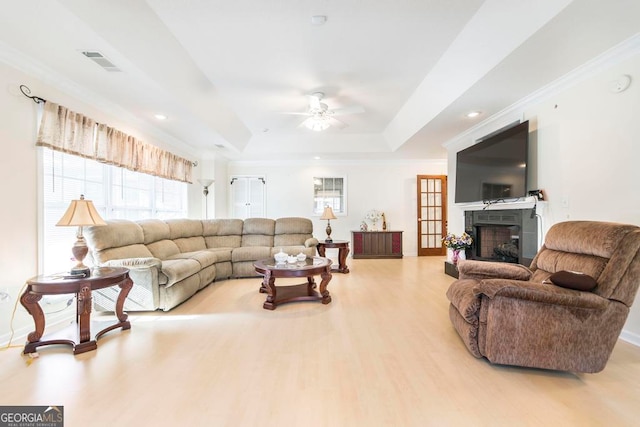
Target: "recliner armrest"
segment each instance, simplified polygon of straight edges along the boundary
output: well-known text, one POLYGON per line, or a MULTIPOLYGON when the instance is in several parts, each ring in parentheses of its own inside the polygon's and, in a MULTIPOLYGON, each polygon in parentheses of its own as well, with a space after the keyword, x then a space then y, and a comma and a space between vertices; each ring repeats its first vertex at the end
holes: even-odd
POLYGON ((162 265, 162 261, 160 259, 153 257, 146 257, 142 258, 135 258, 117 259, 109 260, 101 265, 115 267, 126 267, 131 269, 149 267, 156 267, 160 269, 162 265))
POLYGON ((492 299, 499 296, 547 304, 590 309, 604 309, 610 301, 598 295, 590 292, 585 292, 562 288, 557 286, 524 281, 501 279, 486 279, 479 282, 474 289, 474 295, 484 295, 492 299))
POLYGON ((457 265, 460 279, 474 279, 479 280, 493 278, 509 279, 525 281, 529 280, 533 274, 531 270, 523 265, 499 262, 467 260, 462 260, 457 265))
POLYGON ((318 245, 318 241, 317 239, 312 237, 313 238, 309 238, 304 242, 305 247, 315 247, 318 245))

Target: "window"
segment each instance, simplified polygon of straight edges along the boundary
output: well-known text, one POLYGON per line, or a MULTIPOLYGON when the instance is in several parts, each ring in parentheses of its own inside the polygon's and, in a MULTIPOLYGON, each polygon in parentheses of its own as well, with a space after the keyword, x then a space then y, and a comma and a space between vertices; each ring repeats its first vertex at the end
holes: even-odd
POLYGON ((335 214, 346 214, 346 178, 342 177, 314 177, 314 206, 313 213, 317 215, 321 215, 325 206, 330 206, 335 214))
POLYGON ((76 227, 59 227, 55 225, 65 212, 71 200, 79 198, 82 193, 93 202, 103 219, 114 219, 175 218, 187 216, 187 184, 136 172, 48 149, 42 148, 43 208, 43 220, 40 271, 46 274, 64 271, 71 266, 71 247, 75 241, 76 227))

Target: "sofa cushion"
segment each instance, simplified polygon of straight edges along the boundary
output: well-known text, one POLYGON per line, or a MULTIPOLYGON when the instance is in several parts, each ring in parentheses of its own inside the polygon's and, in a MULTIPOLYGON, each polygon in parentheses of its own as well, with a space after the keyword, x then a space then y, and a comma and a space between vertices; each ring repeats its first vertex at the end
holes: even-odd
POLYGON ((162 260, 167 259, 176 254, 181 253, 178 247, 174 241, 166 239, 167 240, 163 240, 148 244, 147 247, 152 254, 157 258, 162 260))
POLYGON ((195 237, 180 238, 174 239, 174 243, 179 247, 180 252, 192 252, 206 249, 205 241, 202 236, 193 236, 195 237))
POLYGON ((239 219, 215 219, 211 220, 202 220, 203 230, 203 236, 230 236, 232 235, 241 236, 243 229, 243 220, 239 219))
POLYGON ((200 271, 201 267, 199 262, 193 259, 173 259, 171 260, 163 260, 162 267, 159 277, 159 283, 169 287, 178 282, 188 277, 198 273, 200 271))
POLYGON ((165 221, 157 219, 138 220, 138 223, 143 230, 144 238, 144 243, 147 244, 166 239, 170 239, 170 230, 169 226, 165 221))
POLYGON ((189 252, 175 254, 168 258, 168 260, 183 259, 192 259, 198 261, 200 265, 200 268, 205 268, 212 265, 216 263, 218 259, 216 253, 206 250, 199 251, 189 252))
POLYGON ((261 247, 257 246, 249 247, 242 247, 233 249, 232 254, 232 260, 235 264, 235 262, 249 261, 254 261, 262 259, 270 258, 271 254, 271 247, 261 247))
POLYGON ((305 218, 295 217, 291 217, 287 218, 280 218, 275 221, 275 228, 274 233, 275 235, 290 234, 303 234, 311 237, 313 230, 313 225, 310 219, 305 218))
POLYGON ((147 258, 155 256, 147 249, 146 245, 139 244, 133 244, 120 247, 115 247, 92 252, 92 257, 99 265, 113 259, 138 258, 147 258))
POLYGON ((198 220, 186 219, 168 219, 165 221, 168 225, 170 230, 170 239, 174 240, 180 238, 199 236, 203 236, 203 228, 202 221, 198 220))
POLYGON ((604 222, 584 221, 568 221, 555 224, 549 231, 545 237, 545 246, 549 249, 570 253, 592 255, 604 258, 610 258, 620 242, 622 241, 623 236, 636 229, 636 225, 628 225, 604 222))
POLYGON ((273 247, 289 246, 305 246, 305 242, 311 237, 311 235, 303 234, 283 234, 274 236, 273 247))
POLYGON ((85 227, 83 231, 89 247, 93 250, 100 250, 110 248, 117 248, 125 246, 144 243, 144 237, 142 228, 135 222, 127 220, 111 220, 106 221, 108 226, 95 226, 85 227))
POLYGON ((244 220, 241 246, 245 247, 248 246, 267 246, 272 247, 274 242, 275 220, 263 218, 249 218, 244 220))
POLYGON ((572 271, 580 271, 594 278, 598 278, 606 266, 608 259, 602 258, 597 256, 564 252, 553 250, 546 248, 538 253, 536 257, 536 268, 541 269, 547 272, 552 273, 563 270, 572 271))
POLYGON ((216 263, 226 262, 230 262, 232 258, 232 252, 233 248, 228 247, 224 248, 217 248, 205 249, 215 254, 216 256, 216 263))
POLYGON ((206 247, 210 249, 219 248, 235 248, 241 246, 242 236, 240 235, 227 235, 223 236, 205 236, 204 238, 206 247))

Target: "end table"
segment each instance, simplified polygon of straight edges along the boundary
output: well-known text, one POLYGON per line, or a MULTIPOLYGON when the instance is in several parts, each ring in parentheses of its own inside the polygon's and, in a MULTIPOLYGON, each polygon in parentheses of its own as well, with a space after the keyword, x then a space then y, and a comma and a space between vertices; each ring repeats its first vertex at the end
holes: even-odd
POLYGON ((57 275, 39 276, 29 279, 25 290, 20 299, 21 303, 33 318, 36 330, 30 333, 23 354, 34 353, 39 346, 59 344, 65 344, 73 346, 74 354, 78 354, 97 349, 97 340, 104 334, 112 330, 119 328, 126 330, 131 328, 127 313, 123 312, 124 303, 133 283, 129 276, 129 270, 121 267, 102 267, 92 269, 89 277, 74 278, 63 273, 57 275), (45 317, 39 302, 43 295, 72 294, 76 295, 77 303, 75 324, 69 328, 53 335, 42 341, 45 325, 45 317), (115 312, 118 322, 102 329, 92 337, 91 331, 92 291, 116 285, 120 287, 120 292, 116 303, 115 312))
POLYGON ((346 274, 350 271, 346 264, 346 259, 349 252, 349 241, 343 240, 334 240, 330 242, 324 241, 319 241, 317 246, 317 250, 320 257, 325 257, 326 248, 337 248, 339 251, 339 263, 338 268, 334 270, 334 271, 346 274))

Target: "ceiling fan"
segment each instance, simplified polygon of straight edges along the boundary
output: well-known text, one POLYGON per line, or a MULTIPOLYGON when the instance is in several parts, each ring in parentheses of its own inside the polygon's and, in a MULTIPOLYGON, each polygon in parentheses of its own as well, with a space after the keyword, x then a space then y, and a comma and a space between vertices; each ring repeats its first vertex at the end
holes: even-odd
POLYGON ((349 125, 335 118, 334 116, 362 113, 366 110, 360 106, 354 106, 343 108, 333 109, 329 109, 327 104, 320 101, 324 98, 324 93, 320 92, 315 92, 309 96, 309 108, 307 112, 303 113, 287 113, 290 114, 302 115, 309 116, 299 125, 315 131, 322 131, 332 126, 342 129, 349 125))

